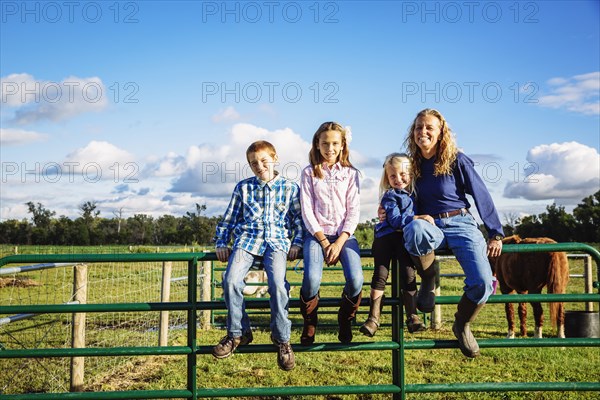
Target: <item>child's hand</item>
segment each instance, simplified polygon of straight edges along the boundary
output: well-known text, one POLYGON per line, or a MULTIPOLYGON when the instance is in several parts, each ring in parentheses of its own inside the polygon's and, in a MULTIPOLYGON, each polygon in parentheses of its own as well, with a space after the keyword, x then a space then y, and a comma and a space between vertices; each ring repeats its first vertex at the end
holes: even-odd
POLYGON ((347 232, 342 232, 335 242, 328 246, 325 250, 325 260, 328 265, 333 265, 337 263, 341 250, 350 236, 347 232))
POLYGON ((227 262, 231 253, 231 251, 229 248, 225 247, 219 247, 221 248, 216 248, 216 254, 219 261, 223 262, 227 262))
POLYGON ((291 261, 297 259, 301 251, 301 247, 294 245, 292 245, 288 253, 287 259, 291 261))
POLYGON ((384 222, 386 219, 386 213, 384 209, 381 205, 379 205, 378 210, 378 216, 379 222, 384 222))

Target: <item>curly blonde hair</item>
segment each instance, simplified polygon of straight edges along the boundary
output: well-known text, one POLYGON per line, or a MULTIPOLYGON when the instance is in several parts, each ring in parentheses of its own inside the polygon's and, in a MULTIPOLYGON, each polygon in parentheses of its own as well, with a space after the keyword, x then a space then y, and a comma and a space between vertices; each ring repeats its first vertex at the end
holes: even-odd
MULTIPOLYGON (((388 178, 386 169, 389 165, 395 168, 399 168, 403 163, 408 165, 409 174, 412 168, 410 159, 406 153, 399 153, 395 152, 386 156, 383 166, 383 170, 382 175, 380 180, 379 191, 379 197, 382 198, 386 191, 393 187, 392 186, 388 178)), ((411 179, 408 185, 407 191, 410 193, 414 192, 413 180, 411 179)))
POLYGON ((349 151, 346 138, 346 130, 339 124, 335 122, 326 122, 321 124, 313 136, 311 149, 309 153, 309 160, 314 172, 314 176, 320 179, 323 179, 322 164, 324 161, 319 149, 319 144, 320 136, 323 132, 332 131, 340 132, 342 140, 342 149, 337 160, 342 166, 354 168, 349 159, 349 151))
POLYGON ((414 130, 418 119, 430 115, 436 117, 440 123, 440 136, 436 151, 436 159, 434 163, 434 176, 445 175, 451 175, 453 166, 457 158, 458 150, 454 135, 445 119, 441 113, 434 109, 424 109, 417 114, 410 127, 404 142, 404 145, 411 160, 411 167, 413 181, 421 176, 421 164, 423 157, 415 141, 414 130))

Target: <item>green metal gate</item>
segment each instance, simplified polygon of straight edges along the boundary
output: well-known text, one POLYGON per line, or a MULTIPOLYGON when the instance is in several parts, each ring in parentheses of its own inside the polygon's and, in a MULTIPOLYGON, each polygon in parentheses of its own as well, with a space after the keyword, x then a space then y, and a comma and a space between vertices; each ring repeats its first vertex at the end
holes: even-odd
MULTIPOLYGON (((65 357, 171 355, 185 355, 187 359, 187 387, 175 390, 155 390, 61 393, 37 393, 2 395, 3 399, 112 399, 197 398, 208 397, 316 395, 340 394, 393 394, 393 398, 404 399, 407 393, 533 391, 600 391, 600 382, 528 382, 429 384, 409 384, 405 383, 404 358, 405 350, 458 348, 457 340, 425 340, 405 342, 402 327, 403 315, 398 270, 392 271, 392 296, 384 302, 392 307, 392 337, 390 341, 343 344, 339 343, 320 343, 309 346, 294 346, 294 352, 387 350, 392 352, 392 384, 379 385, 326 386, 218 389, 197 388, 197 356, 211 353, 213 347, 196 345, 198 310, 225 310, 223 302, 197 302, 198 261, 212 261, 216 259, 214 253, 155 253, 150 254, 79 254, 57 255, 22 255, 10 256, 0 259, 0 267, 10 264, 58 262, 77 263, 108 262, 132 262, 171 261, 188 262, 188 296, 186 302, 155 303, 137 303, 0 306, 0 314, 37 313, 97 313, 110 312, 187 311, 187 344, 183 346, 144 347, 82 348, 57 348, 12 350, 0 349, 0 358, 10 359, 27 358, 65 357)), ((600 338, 575 338, 563 339, 545 338, 536 340, 520 339, 491 339, 478 341, 481 348, 531 347, 600 347, 600 338)), ((597 302, 600 306, 600 287, 599 293, 587 294, 495 295, 487 303, 542 302, 597 302)), ((538 252, 559 251, 582 252, 590 254, 599 268, 600 264, 600 253, 590 246, 578 243, 560 243, 558 244, 506 245, 503 252, 538 252)), ((272 345, 251 345, 238 348, 239 353, 273 352, 272 345)), ((457 304, 460 296, 439 296, 436 300, 438 304, 457 304)), ((247 308, 268 308, 268 300, 248 301, 247 308)), ((321 299, 320 306, 335 307, 339 305, 339 299, 321 299)), ((298 300, 292 300, 290 307, 299 307, 298 300)), ((371 256, 369 250, 361 252, 363 257, 371 256)), ((597 277, 600 282, 600 268, 597 277)))

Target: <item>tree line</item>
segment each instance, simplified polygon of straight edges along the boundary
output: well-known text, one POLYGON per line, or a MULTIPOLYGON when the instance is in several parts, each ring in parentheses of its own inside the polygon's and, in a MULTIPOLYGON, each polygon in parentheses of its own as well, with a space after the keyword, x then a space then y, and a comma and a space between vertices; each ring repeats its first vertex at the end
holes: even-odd
MULTIPOLYGON (((10 219, 0 223, 0 243, 19 245, 112 245, 116 244, 131 245, 213 245, 212 240, 220 216, 210 217, 203 215, 207 205, 195 204, 195 209, 182 216, 164 215, 157 218, 144 214, 136 214, 125 218, 122 209, 114 212, 112 218, 101 218, 96 202, 88 201, 79 206, 80 216, 74 220, 65 216, 55 217, 56 213, 48 209, 40 203, 26 202, 31 219, 10 219)), ((504 230, 506 235, 518 234, 522 237, 549 237, 559 242, 577 242, 600 243, 600 190, 593 195, 586 197, 574 209, 572 214, 567 213, 564 207, 554 204, 547 206, 545 212, 520 218, 514 214, 504 215, 504 230)), ((355 234, 362 248, 370 248, 373 240, 373 227, 377 222, 377 218, 359 224, 355 234)))

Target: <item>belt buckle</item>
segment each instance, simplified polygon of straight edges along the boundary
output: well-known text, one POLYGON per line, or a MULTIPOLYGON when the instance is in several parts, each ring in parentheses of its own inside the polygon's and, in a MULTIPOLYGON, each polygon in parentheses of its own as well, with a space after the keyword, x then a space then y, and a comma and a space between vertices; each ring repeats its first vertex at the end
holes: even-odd
POLYGON ((449 212, 444 212, 440 214, 440 217, 443 218, 449 218, 449 212))

